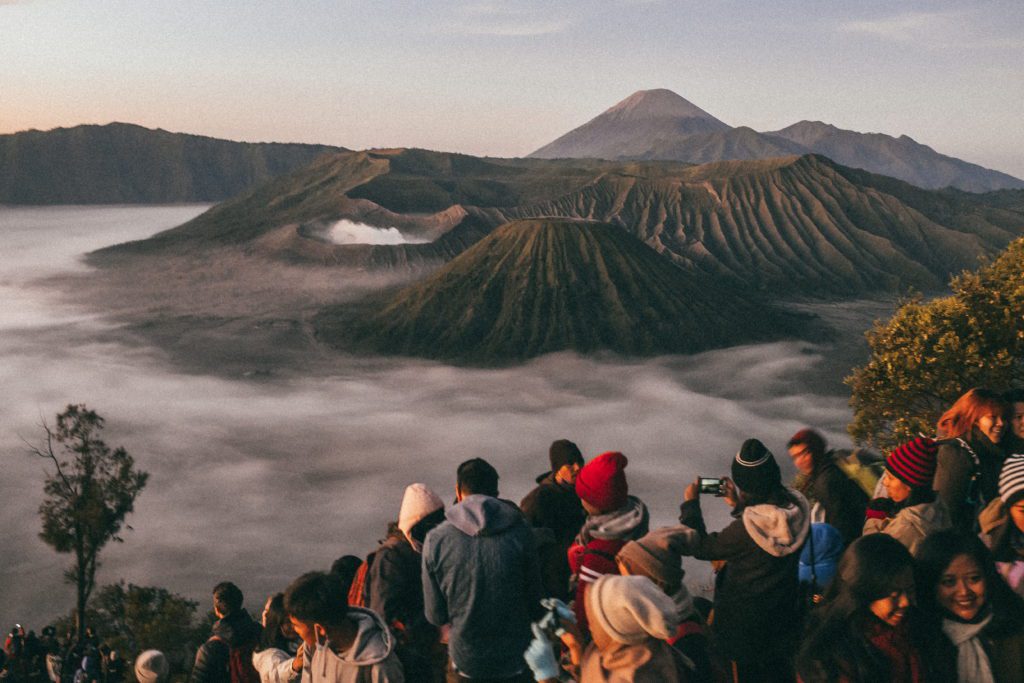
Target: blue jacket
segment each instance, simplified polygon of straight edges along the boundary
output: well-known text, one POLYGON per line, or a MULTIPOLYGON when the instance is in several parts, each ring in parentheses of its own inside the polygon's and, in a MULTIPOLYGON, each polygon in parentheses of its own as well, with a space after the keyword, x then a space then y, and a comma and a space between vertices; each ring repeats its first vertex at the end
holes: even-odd
POLYGON ((838 561, 844 550, 844 545, 842 536, 838 529, 826 523, 812 523, 810 531, 810 540, 804 544, 801 554, 798 573, 800 581, 804 583, 810 583, 816 577, 818 590, 823 591, 836 573, 838 561), (813 546, 813 558, 811 552, 813 546), (812 564, 814 571, 812 575, 812 564))
POLYGON ((446 521, 430 532, 424 541, 422 577, 425 615, 436 626, 450 624, 449 653, 458 671, 472 678, 498 678, 514 676, 526 669, 523 654, 532 638, 531 619, 540 616, 541 579, 532 530, 514 504, 488 496, 472 494, 446 512, 446 521))

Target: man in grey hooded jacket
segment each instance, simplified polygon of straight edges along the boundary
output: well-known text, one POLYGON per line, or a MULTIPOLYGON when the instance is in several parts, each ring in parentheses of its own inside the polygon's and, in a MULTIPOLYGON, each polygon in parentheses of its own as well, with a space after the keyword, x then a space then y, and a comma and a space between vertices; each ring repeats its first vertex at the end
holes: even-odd
POLYGON ((427 535, 424 543, 422 575, 426 618, 436 626, 450 625, 449 650, 452 665, 448 680, 484 679, 498 681, 533 681, 522 655, 532 638, 531 620, 540 616, 541 580, 533 533, 517 507, 508 501, 498 499, 497 472, 484 460, 477 458, 462 463, 457 471, 456 504, 447 511, 445 521, 427 535))

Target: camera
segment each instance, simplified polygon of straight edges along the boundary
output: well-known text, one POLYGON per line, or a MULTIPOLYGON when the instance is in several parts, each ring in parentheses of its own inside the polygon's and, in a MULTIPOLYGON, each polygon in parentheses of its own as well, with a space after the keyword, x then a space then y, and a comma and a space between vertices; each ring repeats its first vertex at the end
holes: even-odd
POLYGON ((724 482, 722 478, 700 477, 699 480, 699 491, 703 494, 712 494, 719 497, 724 496, 724 482))

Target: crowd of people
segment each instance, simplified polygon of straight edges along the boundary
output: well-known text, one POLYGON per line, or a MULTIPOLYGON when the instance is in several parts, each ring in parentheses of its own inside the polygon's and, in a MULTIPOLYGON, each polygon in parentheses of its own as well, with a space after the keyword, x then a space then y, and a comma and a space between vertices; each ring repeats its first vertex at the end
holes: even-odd
MULTIPOLYGON (((89 627, 82 638, 76 639, 69 634, 63 638, 58 637, 56 629, 53 625, 43 628, 39 636, 32 630, 27 630, 20 624, 15 624, 5 638, 4 649, 0 652, 0 680, 12 683, 110 683, 126 683, 127 664, 119 651, 100 641, 89 627)), ((150 683, 139 679, 143 683, 150 683)))
MULTIPOLYGON (((498 471, 480 457, 461 463, 455 474, 456 503, 447 507, 439 495, 420 482, 408 485, 386 539, 368 556, 344 555, 327 571, 307 572, 267 599, 258 624, 244 608, 242 592, 230 581, 214 587, 212 636, 197 651, 189 683, 509 682, 660 683, 779 681, 874 683, 878 681, 1002 683, 1024 680, 1024 390, 1001 394, 977 387, 964 394, 938 421, 935 437, 919 436, 881 456, 832 450, 814 429, 800 430, 785 444, 798 476, 787 486, 775 455, 758 439, 745 440, 730 463, 731 477, 696 479, 682 490, 679 525, 651 529, 648 507, 628 490, 626 455, 608 451, 586 461, 576 444, 564 439, 551 444, 548 470, 519 505, 500 497, 498 471), (712 600, 694 596, 686 586, 683 558, 710 562, 715 576, 712 600), (701 509, 706 496, 719 497, 732 508, 732 521, 721 530, 709 532, 701 509)), ((159 651, 140 654, 133 670, 143 683, 166 682, 168 665, 159 651)))

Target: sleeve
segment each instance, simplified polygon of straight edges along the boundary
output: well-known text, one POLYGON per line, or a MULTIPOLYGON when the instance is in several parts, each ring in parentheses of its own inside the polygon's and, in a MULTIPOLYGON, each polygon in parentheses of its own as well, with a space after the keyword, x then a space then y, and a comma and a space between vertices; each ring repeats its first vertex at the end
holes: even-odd
POLYGON ((394 650, 382 661, 372 666, 371 683, 404 683, 405 681, 403 668, 394 650))
POLYGON ((394 621, 399 621, 408 627, 408 605, 404 597, 414 590, 409 586, 410 576, 396 560, 396 552, 378 552, 375 561, 370 569, 369 594, 369 607, 383 617, 390 627, 394 621))
POLYGON ((697 532, 697 537, 693 541, 691 547, 694 558, 705 560, 730 560, 749 551, 753 542, 745 528, 741 519, 736 519, 720 532, 707 533, 698 500, 684 502, 681 507, 680 523, 690 527, 697 532))
POLYGON ((531 620, 538 620, 543 614, 543 609, 540 604, 540 600, 544 597, 544 587, 536 542, 533 530, 524 524, 524 544, 525 548, 524 567, 524 575, 526 582, 524 594, 530 602, 528 610, 531 620))
POLYGON ((440 627, 449 623, 450 619, 448 614, 446 597, 437 579, 434 565, 432 537, 433 532, 428 537, 423 550, 423 558, 421 575, 424 598, 424 611, 427 621, 436 626, 440 627))
POLYGON ((937 466, 934 479, 934 488, 937 493, 937 497, 944 503, 955 525, 959 527, 963 525, 963 509, 971 476, 972 464, 969 457, 955 444, 944 444, 938 449, 937 466))
POLYGON ((218 638, 214 637, 209 639, 201 646, 197 652, 193 669, 188 683, 207 683, 212 680, 218 680, 223 677, 217 675, 227 668, 228 653, 226 644, 218 638))

